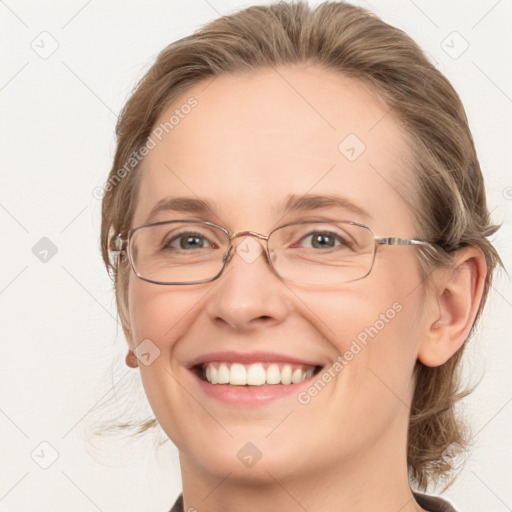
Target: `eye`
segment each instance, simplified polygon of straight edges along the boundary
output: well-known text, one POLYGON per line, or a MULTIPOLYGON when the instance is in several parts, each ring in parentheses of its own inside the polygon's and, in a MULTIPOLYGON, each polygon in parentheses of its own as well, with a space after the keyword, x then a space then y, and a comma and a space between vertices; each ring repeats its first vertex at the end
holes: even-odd
POLYGON ((217 246, 210 242, 206 237, 199 233, 195 232, 183 232, 163 240, 162 246, 162 250, 183 250, 188 251, 192 249, 213 248, 217 246))
POLYGON ((299 243, 303 248, 302 242, 309 239, 312 248, 317 249, 331 249, 335 247, 343 247, 352 248, 353 246, 348 237, 345 237, 338 233, 330 231, 311 231, 305 235, 300 239, 299 243))

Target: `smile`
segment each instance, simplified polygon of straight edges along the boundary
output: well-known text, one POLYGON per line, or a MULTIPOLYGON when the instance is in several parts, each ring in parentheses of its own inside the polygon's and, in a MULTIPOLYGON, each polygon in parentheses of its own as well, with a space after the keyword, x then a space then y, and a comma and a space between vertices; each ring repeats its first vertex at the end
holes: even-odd
POLYGON ((296 364, 259 362, 248 364, 244 364, 233 362, 210 362, 200 365, 200 377, 211 384, 227 384, 235 386, 253 386, 274 385, 278 384, 287 385, 300 383, 304 380, 313 376, 320 370, 321 366, 309 366, 296 364))

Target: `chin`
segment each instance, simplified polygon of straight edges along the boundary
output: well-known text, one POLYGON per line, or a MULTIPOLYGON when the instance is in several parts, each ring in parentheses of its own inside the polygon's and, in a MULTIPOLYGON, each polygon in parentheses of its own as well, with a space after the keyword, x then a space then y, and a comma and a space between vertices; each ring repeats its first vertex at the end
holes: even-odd
POLYGON ((192 466, 192 470, 200 468, 205 472, 218 478, 224 478, 229 474, 230 481, 237 480, 247 482, 249 478, 252 485, 276 484, 274 479, 281 481, 291 479, 303 470, 310 472, 315 455, 304 450, 304 445, 310 444, 311 440, 306 436, 302 443, 294 443, 285 432, 281 432, 282 436, 276 436, 275 441, 264 437, 268 434, 267 430, 264 435, 254 436, 245 436, 241 433, 232 439, 224 431, 222 437, 201 435, 188 440, 192 449, 182 446, 188 461, 192 466))

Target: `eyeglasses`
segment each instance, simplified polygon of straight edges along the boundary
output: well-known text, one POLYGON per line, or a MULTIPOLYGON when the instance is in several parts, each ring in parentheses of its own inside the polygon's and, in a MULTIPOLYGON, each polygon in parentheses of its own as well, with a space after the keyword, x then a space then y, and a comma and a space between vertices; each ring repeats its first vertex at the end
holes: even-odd
MULTIPOLYGON (((232 235, 225 227, 207 221, 187 220, 172 220, 143 225, 119 233, 111 239, 109 246, 111 253, 127 253, 133 271, 140 279, 157 284, 170 285, 195 284, 213 281, 221 275, 234 254, 233 239, 243 236, 252 236, 266 241, 266 253, 268 262, 280 278, 301 283, 321 285, 337 285, 361 279, 367 276, 372 270, 377 249, 380 245, 403 246, 436 246, 430 242, 396 237, 378 238, 369 226, 351 221, 318 220, 289 223, 274 229, 266 236, 250 231, 243 231, 232 235)), ((244 253, 238 248, 237 253, 244 258, 244 253)))

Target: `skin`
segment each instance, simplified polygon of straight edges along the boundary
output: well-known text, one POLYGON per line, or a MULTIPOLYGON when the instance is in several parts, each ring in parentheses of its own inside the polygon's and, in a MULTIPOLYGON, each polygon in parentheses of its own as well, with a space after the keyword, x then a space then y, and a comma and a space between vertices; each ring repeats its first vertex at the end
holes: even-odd
MULTIPOLYGON (((185 511, 192 507, 200 511, 270 510, 309 511, 418 511, 407 477, 406 436, 414 387, 413 370, 417 359, 430 366, 441 365, 459 349, 468 334, 482 294, 486 266, 480 251, 470 248, 458 252, 453 270, 436 270, 431 276, 436 290, 428 293, 419 276, 416 247, 379 247, 373 271, 364 279, 327 289, 282 280, 273 273, 263 254, 250 264, 235 254, 223 276, 209 283, 184 286, 162 286, 144 282, 131 273, 129 280, 129 318, 124 319, 124 330, 131 351, 144 339, 151 339, 161 353, 149 366, 138 363, 145 391, 156 418, 180 452, 185 511), (346 351, 357 335, 398 302, 403 308, 308 405, 300 405, 295 394, 263 406, 237 408, 205 396, 185 366, 194 356, 221 350, 277 352, 329 364, 346 351), (248 441, 258 446, 262 459, 249 469, 235 455, 248 441)), ((153 205, 165 197, 185 196, 206 198, 216 206, 205 218, 189 213, 161 213, 154 221, 196 217, 218 223, 233 232, 252 230, 266 235, 275 225, 306 218, 344 218, 368 224, 378 236, 416 237, 412 213, 398 192, 400 180, 409 180, 408 147, 400 126, 380 99, 361 83, 316 66, 296 65, 244 74, 225 74, 194 86, 170 106, 158 122, 168 120, 173 111, 193 95, 199 104, 145 157, 133 226, 144 224, 153 205), (283 217, 278 205, 289 193, 330 193, 337 192, 368 211, 369 217, 331 208, 283 217), (339 143, 352 132, 366 144, 366 150, 352 163, 338 149, 339 143)))

